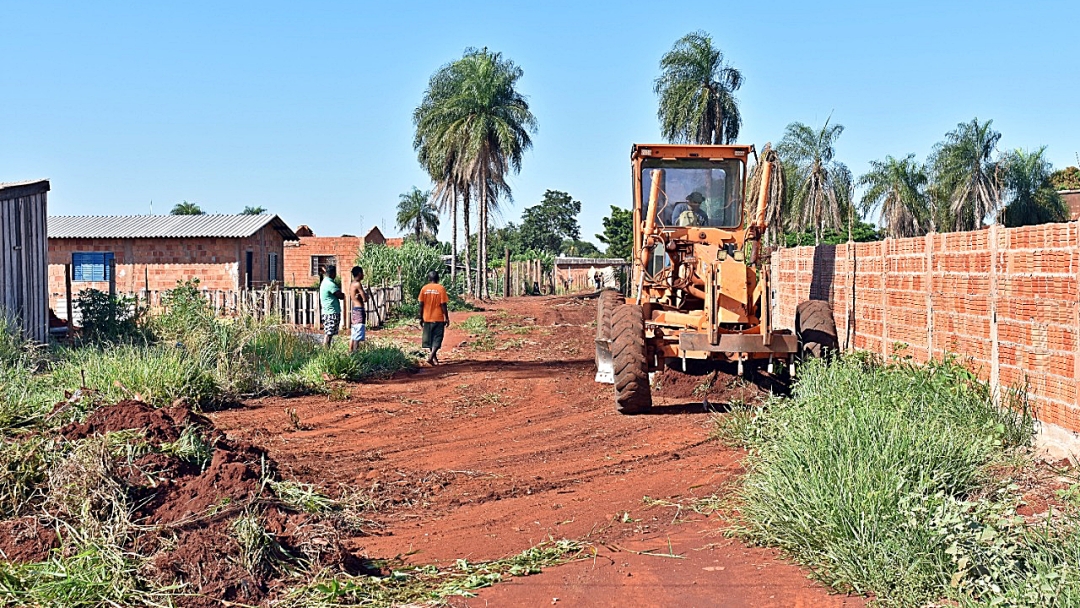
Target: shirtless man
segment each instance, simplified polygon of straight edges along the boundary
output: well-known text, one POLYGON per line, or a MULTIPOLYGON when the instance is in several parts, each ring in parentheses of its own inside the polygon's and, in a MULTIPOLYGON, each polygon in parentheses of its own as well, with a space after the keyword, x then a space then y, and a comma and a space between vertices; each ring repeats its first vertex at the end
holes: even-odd
POLYGON ((349 349, 353 353, 366 338, 366 307, 368 296, 362 284, 364 276, 363 269, 357 265, 351 269, 352 280, 351 295, 352 301, 350 342, 349 349))

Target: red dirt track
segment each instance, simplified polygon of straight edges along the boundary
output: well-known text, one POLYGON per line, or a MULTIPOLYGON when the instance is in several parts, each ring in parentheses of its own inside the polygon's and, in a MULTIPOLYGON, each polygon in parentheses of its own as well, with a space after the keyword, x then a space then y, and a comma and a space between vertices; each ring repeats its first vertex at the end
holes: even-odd
MULTIPOLYGON (((622 416, 615 412, 611 386, 594 384, 593 349, 595 301, 558 297, 503 299, 481 313, 454 313, 440 357, 444 364, 380 381, 350 386, 349 400, 331 401, 324 397, 258 400, 211 415, 215 424, 230 437, 260 446, 278 463, 283 476, 321 485, 330 495, 361 488, 380 503, 371 535, 350 539, 350 548, 372 559, 402 556, 411 563, 452 563, 454 559, 485 560, 513 555, 551 537, 591 542, 597 551, 588 558, 482 590, 476 598, 455 598, 454 606, 862 606, 864 599, 833 595, 770 550, 748 547, 723 535, 724 521, 716 514, 699 516, 688 508, 698 498, 729 495, 741 473, 741 453, 710 439, 713 422, 698 397, 688 396, 686 381, 674 383, 657 398, 652 415, 622 416), (462 331, 461 322, 475 314, 485 315, 494 336, 493 346, 462 331), (685 507, 646 505, 645 496, 685 507), (296 410, 301 430, 294 426, 285 408, 296 410)), ((711 404, 754 399, 761 391, 747 382, 721 375, 708 393, 711 404)), ((375 338, 393 337, 419 343, 418 328, 372 332, 375 338)))

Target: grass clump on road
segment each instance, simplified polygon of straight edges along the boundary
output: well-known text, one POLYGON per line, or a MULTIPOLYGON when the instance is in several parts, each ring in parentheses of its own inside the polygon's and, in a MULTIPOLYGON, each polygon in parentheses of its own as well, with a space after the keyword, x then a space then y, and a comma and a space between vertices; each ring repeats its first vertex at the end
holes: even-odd
POLYGON ((835 589, 874 594, 885 605, 917 606, 947 598, 962 604, 989 602, 1007 605, 1076 605, 1080 600, 1080 577, 1074 569, 1080 545, 1073 522, 1058 517, 1036 530, 1017 516, 1018 491, 994 479, 986 469, 1031 440, 1034 425, 1025 408, 997 408, 988 387, 954 361, 936 362, 921 367, 903 363, 884 365, 862 356, 847 356, 827 365, 815 362, 804 367, 792 399, 774 400, 752 417, 737 415, 723 436, 737 435, 750 449, 748 472, 741 495, 741 535, 759 543, 782 548, 835 589))

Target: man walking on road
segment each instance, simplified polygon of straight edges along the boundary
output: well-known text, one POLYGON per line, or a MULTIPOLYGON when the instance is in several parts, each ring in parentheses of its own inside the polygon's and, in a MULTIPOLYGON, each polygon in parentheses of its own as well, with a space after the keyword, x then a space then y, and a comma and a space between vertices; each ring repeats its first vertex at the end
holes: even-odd
POLYGON ((323 326, 324 336, 323 344, 326 348, 330 349, 332 337, 337 334, 340 323, 341 307, 340 300, 344 300, 344 295, 336 281, 336 266, 331 265, 326 268, 326 273, 319 286, 321 305, 321 318, 323 326))
POLYGON ((431 366, 439 363, 437 356, 438 351, 441 347, 445 328, 449 325, 448 302, 448 296, 444 287, 439 284, 439 275, 437 271, 432 271, 427 274, 429 283, 421 289, 418 299, 420 303, 420 322, 422 330, 422 347, 430 349, 431 353, 427 361, 431 366))

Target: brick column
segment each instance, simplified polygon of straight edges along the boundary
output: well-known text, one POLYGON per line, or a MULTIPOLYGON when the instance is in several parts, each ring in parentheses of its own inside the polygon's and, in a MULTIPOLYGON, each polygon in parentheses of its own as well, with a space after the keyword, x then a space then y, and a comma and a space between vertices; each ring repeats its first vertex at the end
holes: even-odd
POLYGON ((989 228, 989 241, 990 261, 989 278, 990 292, 989 297, 991 354, 990 387, 996 401, 999 397, 1000 370, 997 313, 997 299, 998 295, 997 272, 997 263, 999 224, 994 223, 989 228))
POLYGON ((925 238, 925 284, 926 294, 925 298, 926 308, 927 334, 927 361, 933 360, 933 260, 934 232, 929 232, 925 238))
POLYGON ((890 239, 886 238, 880 243, 880 251, 882 267, 880 276, 881 280, 882 305, 881 310, 882 319, 881 324, 881 353, 883 357, 887 359, 891 353, 890 350, 888 336, 888 296, 887 279, 889 262, 888 257, 888 246, 890 239))

